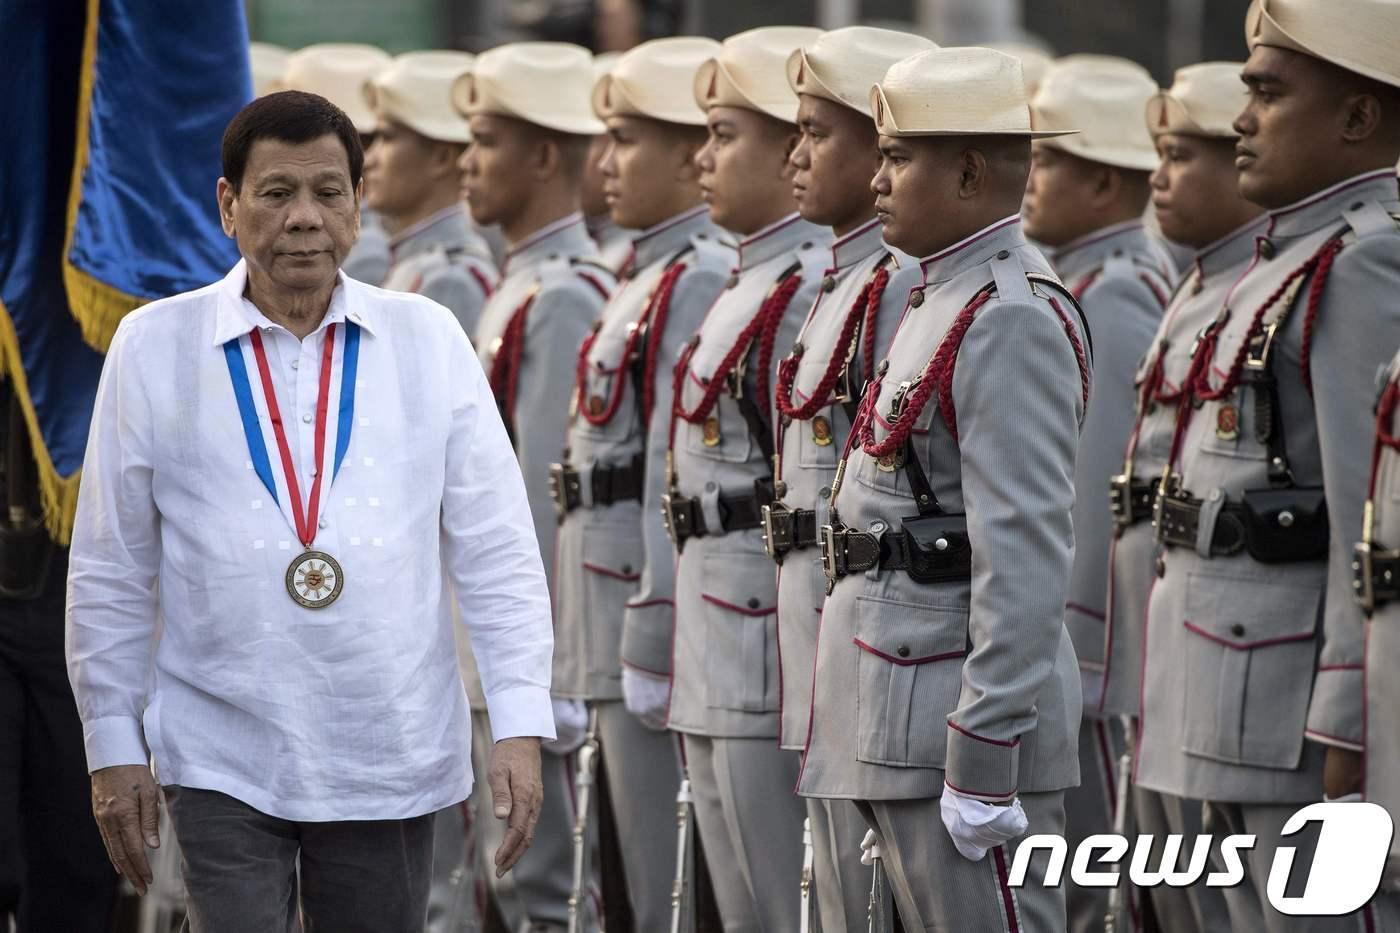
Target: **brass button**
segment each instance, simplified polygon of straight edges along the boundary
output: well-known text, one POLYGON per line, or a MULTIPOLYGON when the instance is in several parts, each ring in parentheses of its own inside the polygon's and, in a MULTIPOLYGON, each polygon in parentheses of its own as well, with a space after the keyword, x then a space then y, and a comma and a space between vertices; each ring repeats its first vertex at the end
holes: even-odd
POLYGON ((726 289, 732 289, 739 283, 739 277, 737 273, 733 273, 728 278, 725 285, 726 289))
POLYGON ((1276 247, 1270 239, 1266 238, 1260 238, 1258 245, 1258 252, 1260 256, 1266 260, 1271 260, 1276 254, 1276 247))
POLYGON ((910 297, 909 301, 910 307, 918 308, 924 303, 924 292, 920 290, 913 292, 910 297))
POLYGON ((834 276, 830 275, 827 275, 823 277, 821 284, 821 290, 824 292, 830 292, 834 290, 837 284, 834 276))
POLYGON ((877 370, 877 376, 885 376, 889 368, 889 363, 888 359, 882 359, 878 365, 877 370))

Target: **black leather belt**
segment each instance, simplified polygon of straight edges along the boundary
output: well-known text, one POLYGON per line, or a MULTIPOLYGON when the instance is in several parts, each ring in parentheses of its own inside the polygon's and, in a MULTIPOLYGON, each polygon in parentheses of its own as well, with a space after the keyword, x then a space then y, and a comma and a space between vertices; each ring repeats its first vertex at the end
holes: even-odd
MULTIPOLYGON (((596 465, 590 474, 591 507, 605 506, 624 501, 641 501, 643 496, 644 476, 644 464, 641 455, 637 455, 626 465, 596 465)), ((556 463, 551 465, 549 479, 550 493, 555 505, 556 516, 561 523, 568 514, 583 505, 581 493, 582 485, 580 472, 566 465, 556 463)))
POLYGON ((683 549, 685 542, 693 537, 720 536, 735 531, 762 527, 762 509, 772 501, 771 489, 765 481, 755 481, 755 494, 743 496, 719 496, 718 509, 722 525, 717 529, 708 528, 704 516, 701 500, 696 497, 685 497, 672 493, 662 496, 663 521, 668 534, 678 550, 683 549))
POLYGON ((1111 478, 1109 496, 1116 536, 1121 535, 1126 529, 1151 518, 1153 514, 1154 501, 1160 484, 1160 477, 1145 481, 1125 474, 1120 474, 1111 478))
MULTIPOLYGON (((1158 540, 1170 547, 1196 548, 1203 501, 1186 495, 1169 496, 1163 495, 1157 498, 1153 517, 1158 540)), ((1240 553, 1245 546, 1244 508, 1237 503, 1227 502, 1220 511, 1213 530, 1210 548, 1211 556, 1226 556, 1240 553)))
POLYGON ((763 507, 761 511, 761 525, 763 529, 763 542, 766 553, 777 563, 781 563, 787 553, 815 546, 820 542, 815 510, 791 509, 779 500, 763 507))
POLYGON ((1363 610, 1369 613, 1379 607, 1400 597, 1400 551, 1380 549, 1371 544, 1363 542, 1355 546, 1353 564, 1355 598, 1363 610))
POLYGON ((927 543, 918 541, 906 530, 887 530, 879 535, 825 524, 821 529, 821 554, 830 592, 836 581, 850 574, 861 573, 877 567, 882 571, 904 570, 918 583, 937 583, 967 581, 971 579, 971 549, 965 533, 952 532, 932 537, 927 543))

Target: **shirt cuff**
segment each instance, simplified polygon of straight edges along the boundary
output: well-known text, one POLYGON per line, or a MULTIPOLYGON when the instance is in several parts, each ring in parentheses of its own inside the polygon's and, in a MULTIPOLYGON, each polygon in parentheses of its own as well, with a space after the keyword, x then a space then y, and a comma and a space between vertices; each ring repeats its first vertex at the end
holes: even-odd
POLYGON ((501 690, 487 697, 486 702, 493 740, 498 742, 503 739, 515 737, 538 737, 545 740, 556 739, 552 702, 548 689, 530 686, 521 686, 501 690))
POLYGON ((1306 730, 1307 738, 1320 743, 1358 751, 1364 748, 1362 729, 1364 699, 1363 674, 1360 665, 1352 666, 1348 665, 1321 669, 1316 673, 1306 730))
POLYGON ((145 742, 141 719, 133 717, 114 716, 95 719, 84 724, 84 738, 89 774, 108 767, 126 765, 149 765, 149 752, 145 742))
POLYGON ((1019 739, 1005 740, 978 735, 949 721, 948 725, 945 768, 945 782, 949 788, 963 796, 991 804, 1009 804, 1016 798, 1019 767, 1019 739))

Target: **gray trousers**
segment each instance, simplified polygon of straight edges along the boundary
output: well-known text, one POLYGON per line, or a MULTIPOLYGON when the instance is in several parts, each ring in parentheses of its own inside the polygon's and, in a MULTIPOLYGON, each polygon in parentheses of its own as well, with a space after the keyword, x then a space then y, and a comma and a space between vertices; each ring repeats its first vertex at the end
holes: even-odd
POLYGON ((676 739, 671 732, 648 730, 619 702, 600 702, 592 705, 597 712, 601 749, 608 780, 612 813, 625 873, 629 901, 636 931, 668 930, 671 911, 671 888, 675 875, 675 834, 668 830, 675 825, 676 797, 681 777, 676 739))
POLYGON ((475 812, 465 803, 439 811, 434 820, 434 856, 425 933, 478 933, 481 922, 477 892, 478 877, 474 826, 475 812))
POLYGON ((969 861, 957 852, 942 822, 938 798, 857 803, 878 837, 885 869, 905 931, 912 933, 1057 933, 1066 929, 1065 888, 1043 886, 1048 857, 1042 850, 1033 857, 1023 886, 1013 889, 1007 884, 1017 845, 1029 835, 1064 833, 1064 793, 1024 794, 1019 798, 1029 821, 1026 835, 991 851, 980 862, 969 861))
POLYGON ((851 801, 810 798, 806 801, 812 834, 814 861, 814 880, 822 933, 867 933, 869 900, 871 885, 871 869, 861 863, 861 844, 869 827, 857 806, 851 801))
POLYGON ((774 739, 716 738, 686 735, 683 742, 695 805, 695 814, 725 933, 796 933, 800 926, 800 888, 802 864, 802 825, 806 807, 794 793, 799 764, 796 753, 782 750, 774 739))
MULTIPOLYGON (((478 779, 473 791, 479 869, 510 930, 551 931, 567 929, 568 901, 571 894, 573 857, 572 833, 575 816, 573 756, 561 756, 545 752, 540 755, 544 798, 534 840, 511 872, 497 880, 494 868, 494 854, 504 839, 506 822, 493 817, 490 788, 486 778, 492 739, 487 713, 472 711, 473 748, 473 770, 478 779)), ((596 930, 596 896, 588 898, 585 930, 596 930)), ((595 895, 597 886, 589 885, 595 895)))
MULTIPOLYGON (((1080 785, 1064 792, 1065 838, 1071 854, 1087 836, 1112 832, 1114 823, 1116 767, 1123 748, 1122 728, 1116 719, 1086 719, 1081 720, 1079 736, 1080 785)), ((1109 903, 1109 888, 1084 888, 1074 884, 1066 872, 1065 885, 1068 930, 1072 933, 1099 933, 1103 930, 1109 903)))
POLYGON ((186 929, 192 933, 278 933, 294 929, 300 905, 303 933, 419 933, 424 925, 432 860, 434 814, 399 820, 319 822, 294 822, 267 815, 230 796, 209 790, 171 786, 162 789, 181 856, 181 867, 187 894, 186 929))
MULTIPOLYGON (((1140 892, 1141 898, 1149 898, 1159 926, 1166 933, 1209 933, 1231 929, 1228 912, 1221 889, 1207 887, 1203 882, 1185 887, 1171 887, 1164 885, 1140 892)), ((1138 834, 1150 835, 1160 839, 1168 834, 1178 834, 1184 837, 1179 862, 1181 869, 1188 865, 1195 838, 1203 832, 1202 803, 1134 786, 1133 793, 1138 834)), ((1154 853, 1161 853, 1159 842, 1154 848, 1154 853)), ((1158 864, 1158 855, 1154 854, 1152 864, 1158 864)))

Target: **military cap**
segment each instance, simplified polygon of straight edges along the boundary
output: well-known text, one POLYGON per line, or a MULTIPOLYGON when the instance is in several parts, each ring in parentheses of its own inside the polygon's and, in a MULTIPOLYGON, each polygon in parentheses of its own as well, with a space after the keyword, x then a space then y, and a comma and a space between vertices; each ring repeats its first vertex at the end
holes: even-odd
POLYGON ((284 89, 283 80, 289 58, 291 54, 290 50, 277 45, 261 42, 251 42, 249 46, 249 55, 253 84, 254 97, 259 97, 284 89))
POLYGON ((705 112, 698 107, 693 94, 693 78, 699 66, 719 53, 721 46, 716 40, 699 37, 673 37, 653 40, 640 44, 617 59, 608 73, 601 75, 593 86, 592 103, 594 112, 601 120, 614 115, 635 116, 684 125, 701 126, 705 125, 705 112))
POLYGON ((1274 46, 1306 54, 1381 83, 1400 87, 1400 57, 1395 50, 1400 38, 1400 4, 1393 0, 1253 0, 1246 17, 1246 38, 1251 50, 1260 45, 1274 46))
POLYGON ((871 27, 852 26, 823 33, 812 42, 794 50, 787 60, 787 74, 789 85, 794 92, 823 98, 872 116, 869 90, 883 78, 889 67, 910 56, 937 47, 931 40, 905 32, 871 27))
POLYGON ((289 56, 283 84, 286 89, 299 90, 317 94, 332 102, 348 115, 361 134, 373 133, 376 125, 374 114, 365 102, 362 90, 364 83, 392 63, 392 58, 385 52, 373 46, 360 44, 323 43, 304 47, 289 56))
POLYGON ((396 57, 390 66, 364 83, 363 90, 366 104, 378 117, 391 119, 430 139, 459 143, 470 142, 470 134, 466 120, 452 107, 451 92, 454 82, 473 67, 474 56, 463 52, 445 50, 409 52, 396 57))
POLYGON ((520 42, 499 46, 479 55, 471 70, 457 79, 452 88, 452 103, 463 116, 491 114, 515 118, 561 133, 590 136, 605 132, 605 126, 593 114, 589 101, 593 77, 593 57, 587 49, 569 43, 549 42, 520 42))
POLYGON ((1023 75, 1028 97, 1033 98, 1052 62, 1052 56, 1041 48, 1021 42, 1004 42, 1000 43, 988 43, 989 47, 1018 58, 1022 64, 1023 75))
POLYGON ((1160 91, 1156 83, 1142 67, 1127 60, 1106 56, 1069 56, 1052 64, 1031 104, 1033 122, 1037 128, 1073 126, 1080 132, 1051 144, 1069 153, 1091 161, 1126 169, 1146 171, 1156 168, 1159 159, 1142 117, 1148 101, 1160 91))
POLYGON ((1162 90, 1148 101, 1146 112, 1146 126, 1153 136, 1169 133, 1207 137, 1234 138, 1239 135, 1233 128, 1233 123, 1242 106, 1240 75, 1243 64, 1235 62, 1209 62, 1187 66, 1176 70, 1171 88, 1162 90))
POLYGON ((693 90, 695 102, 705 111, 714 106, 732 106, 753 110, 789 123, 795 122, 798 100, 788 84, 785 71, 787 59, 801 45, 815 41, 822 31, 811 27, 788 27, 778 26, 753 29, 726 38, 717 55, 701 64, 694 77, 693 90))

